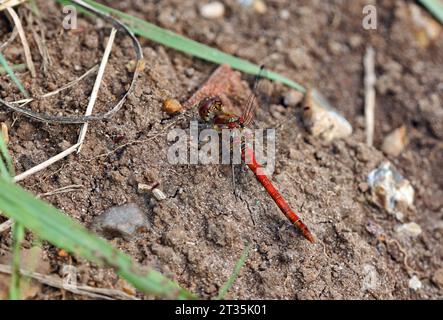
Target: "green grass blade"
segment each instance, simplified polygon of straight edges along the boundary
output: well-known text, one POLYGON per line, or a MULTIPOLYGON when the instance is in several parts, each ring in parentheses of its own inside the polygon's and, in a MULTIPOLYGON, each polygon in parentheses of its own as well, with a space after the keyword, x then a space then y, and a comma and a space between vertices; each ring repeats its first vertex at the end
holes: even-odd
POLYGON ((100 266, 109 266, 114 268, 118 274, 141 291, 159 296, 183 299, 196 298, 193 295, 165 277, 159 272, 152 270, 145 272, 125 254, 109 245, 105 240, 91 233, 87 229, 52 206, 38 199, 20 187, 4 179, 0 179, 0 211, 24 226, 39 237, 48 241, 56 246, 86 259, 100 266))
POLYGON ((21 278, 20 271, 21 247, 21 244, 24 239, 25 233, 23 226, 19 223, 15 222, 13 225, 12 235, 13 235, 12 261, 12 270, 11 283, 9 291, 9 296, 10 300, 21 300, 20 283, 21 278))
POLYGON ((6 166, 1 156, 0 157, 0 177, 3 179, 7 180, 11 179, 6 166))
POLYGON ((4 179, 11 180, 14 175, 14 170, 12 162, 12 158, 11 158, 9 153, 2 133, 0 131, 0 174, 4 179), (4 162, 4 160, 6 162, 6 166, 4 162))
POLYGON ((29 94, 24 87, 20 81, 16 76, 12 68, 10 67, 2 53, 0 51, 0 64, 4 67, 2 68, 8 73, 11 78, 15 83, 21 92, 28 98, 29 96, 29 94))
MULTIPOLYGON (((83 0, 97 9, 105 13, 111 14, 118 18, 123 22, 136 34, 150 40, 166 46, 191 55, 202 59, 208 61, 219 64, 228 64, 233 68, 249 74, 258 75, 260 71, 260 66, 251 62, 225 53, 219 50, 203 44, 148 22, 104 5, 91 0, 83 0)), ((274 72, 268 71, 265 77, 282 83, 300 92, 305 93, 306 89, 301 85, 280 74, 274 72)), ((64 4, 75 4, 68 0, 56 0, 64 4)), ((80 11, 85 12, 83 9, 79 8, 80 11)))
POLYGON ((244 264, 245 263, 249 253, 249 246, 246 246, 244 249, 240 258, 237 262, 235 266, 232 274, 228 280, 223 286, 220 290, 218 296, 215 298, 218 300, 222 300, 233 285, 239 274, 244 264))
POLYGON ((11 181, 13 176, 12 161, 1 133, 0 134, 0 171, 2 175, 0 179, 0 212, 7 216, 15 221, 13 233, 14 240, 13 249, 13 274, 10 295, 11 299, 20 299, 19 266, 20 260, 20 244, 24 235, 24 226, 40 238, 48 241, 58 247, 88 260, 101 266, 113 267, 118 275, 124 278, 135 287, 143 292, 170 298, 187 299, 195 299, 195 296, 155 270, 142 271, 141 267, 131 260, 129 256, 114 248, 103 239, 90 232, 80 224, 67 216, 54 207, 37 198, 11 181))
POLYGON ((443 0, 419 0, 420 3, 426 8, 443 24, 443 0))

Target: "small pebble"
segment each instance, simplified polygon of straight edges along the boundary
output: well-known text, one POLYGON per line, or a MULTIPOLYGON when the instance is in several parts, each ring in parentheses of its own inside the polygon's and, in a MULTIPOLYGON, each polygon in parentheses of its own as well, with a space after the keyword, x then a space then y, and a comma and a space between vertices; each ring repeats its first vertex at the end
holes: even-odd
POLYGON ((58 252, 58 256, 62 258, 67 258, 69 255, 64 249, 60 249, 58 252))
POLYGON ((160 182, 156 182, 154 183, 149 185, 145 184, 139 183, 137 187, 139 193, 144 193, 151 192, 154 188, 158 187, 159 183, 160 182))
POLYGON ((344 51, 343 48, 342 44, 336 41, 329 41, 328 43, 328 47, 332 54, 337 55, 341 54, 344 51))
POLYGON ((152 192, 155 198, 159 201, 163 201, 163 200, 167 199, 166 195, 159 189, 156 188, 152 190, 152 192))
POLYGON ((99 216, 94 219, 92 229, 110 239, 118 237, 128 240, 132 239, 137 233, 147 230, 149 223, 146 216, 136 204, 131 203, 124 205, 111 207, 99 216))
POLYGON ((126 68, 128 72, 133 73, 135 71, 137 64, 138 63, 134 60, 130 60, 126 65, 126 68))
POLYGON ((280 18, 284 20, 288 20, 290 17, 290 12, 288 10, 284 9, 282 10, 281 10, 279 14, 280 18))
POLYGON ((407 223, 400 226, 396 228, 396 232, 400 234, 403 234, 411 237, 415 237, 419 236, 422 232, 422 228, 416 223, 414 222, 410 222, 412 223, 407 223))
POLYGON ((325 154, 324 153, 320 151, 316 151, 314 154, 315 159, 320 161, 323 160, 324 160, 325 156, 325 154))
POLYGON ((139 193, 144 193, 149 191, 153 189, 148 185, 146 184, 138 184, 137 189, 139 193))
POLYGON ((351 36, 350 35, 349 42, 350 46, 354 49, 355 49, 362 45, 363 41, 364 41, 362 37, 360 35, 356 34, 351 36))
POLYGON ((195 73, 195 69, 191 68, 186 68, 184 72, 187 77, 192 77, 194 74, 195 73))
POLYGON ((177 113, 183 110, 183 106, 182 105, 178 100, 174 99, 168 99, 164 101, 163 106, 163 110, 169 114, 172 114, 177 113))
POLYGON ((260 14, 262 14, 266 13, 267 9, 267 7, 264 1, 260 0, 254 0, 252 4, 254 11, 260 14))
POLYGON ((152 192, 152 194, 158 201, 162 201, 168 198, 167 197, 161 190, 156 187, 160 186, 158 182, 155 183, 150 185, 142 184, 138 184, 138 191, 139 193, 143 193, 152 192))
POLYGON ((418 278, 418 277, 414 275, 409 281, 408 286, 409 284, 409 288, 415 291, 416 291, 422 288, 422 286, 423 286, 421 282, 418 278))
POLYGON ((287 107, 294 107, 300 103, 303 100, 304 96, 303 94, 299 92, 294 90, 290 90, 284 95, 283 100, 283 104, 287 107))
POLYGON ((225 12, 225 8, 222 2, 215 1, 204 5, 200 7, 200 14, 205 18, 210 19, 214 19, 219 18, 223 16, 225 12))
POLYGON ((382 145, 381 150, 387 155, 393 156, 395 157, 399 156, 404 149, 407 143, 407 131, 406 126, 402 126, 392 132, 387 136, 385 138, 382 145))
POLYGON ((358 188, 360 191, 364 193, 368 191, 369 189, 369 185, 365 182, 361 182, 360 184, 359 182, 358 188))

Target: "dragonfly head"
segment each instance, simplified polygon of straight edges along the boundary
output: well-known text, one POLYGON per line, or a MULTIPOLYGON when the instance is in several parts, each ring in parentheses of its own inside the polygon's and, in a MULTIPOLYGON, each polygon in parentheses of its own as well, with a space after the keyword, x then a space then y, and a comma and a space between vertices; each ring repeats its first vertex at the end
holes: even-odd
POLYGON ((199 114, 202 120, 206 122, 209 122, 214 119, 214 117, 222 112, 223 105, 221 100, 219 96, 215 96, 211 97, 207 97, 202 100, 199 104, 198 106, 199 110, 199 114))

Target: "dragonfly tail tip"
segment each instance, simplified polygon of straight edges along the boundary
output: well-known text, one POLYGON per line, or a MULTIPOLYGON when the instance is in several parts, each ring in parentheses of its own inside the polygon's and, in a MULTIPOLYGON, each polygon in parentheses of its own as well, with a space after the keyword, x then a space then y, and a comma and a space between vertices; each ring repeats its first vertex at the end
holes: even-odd
POLYGON ((305 238, 310 242, 311 242, 313 245, 316 241, 313 235, 309 232, 309 233, 305 235, 305 238))

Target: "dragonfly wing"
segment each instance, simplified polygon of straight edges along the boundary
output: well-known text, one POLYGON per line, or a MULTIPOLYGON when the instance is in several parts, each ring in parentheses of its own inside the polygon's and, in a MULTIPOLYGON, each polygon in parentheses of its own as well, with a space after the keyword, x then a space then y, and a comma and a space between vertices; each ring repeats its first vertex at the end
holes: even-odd
POLYGON ((243 121, 246 126, 250 124, 254 116, 256 110, 258 106, 257 97, 259 90, 263 84, 263 77, 266 72, 264 65, 262 65, 258 74, 254 82, 254 86, 251 94, 249 98, 245 109, 243 115, 243 121))

